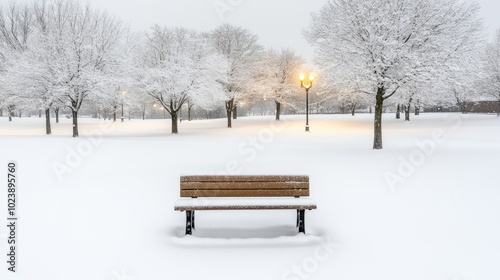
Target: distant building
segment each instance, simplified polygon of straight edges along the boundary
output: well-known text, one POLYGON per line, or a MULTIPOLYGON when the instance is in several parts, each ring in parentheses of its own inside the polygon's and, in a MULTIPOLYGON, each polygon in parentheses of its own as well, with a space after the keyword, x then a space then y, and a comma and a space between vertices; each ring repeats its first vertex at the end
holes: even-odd
MULTIPOLYGON (((467 113, 493 113, 497 114, 500 109, 500 103, 497 101, 477 101, 473 102, 467 102, 467 113)), ((460 108, 457 106, 433 106, 431 107, 426 107, 424 111, 427 112, 460 112, 460 108)))
POLYGON ((478 101, 476 102, 472 102, 468 103, 468 112, 475 113, 498 113, 499 107, 500 106, 498 101, 478 101))

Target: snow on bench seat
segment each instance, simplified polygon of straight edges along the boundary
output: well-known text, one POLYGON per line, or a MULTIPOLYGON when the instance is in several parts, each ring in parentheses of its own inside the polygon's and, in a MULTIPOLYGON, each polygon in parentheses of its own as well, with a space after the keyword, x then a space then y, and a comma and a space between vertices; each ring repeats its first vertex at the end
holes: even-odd
POLYGON ((298 198, 278 198, 270 197, 248 198, 242 198, 238 197, 232 198, 227 197, 217 198, 209 197, 207 198, 183 198, 176 201, 174 207, 176 211, 207 210, 240 210, 263 209, 275 210, 282 209, 295 209, 302 210, 309 209, 309 210, 317 208, 316 202, 313 199, 300 197, 298 198))

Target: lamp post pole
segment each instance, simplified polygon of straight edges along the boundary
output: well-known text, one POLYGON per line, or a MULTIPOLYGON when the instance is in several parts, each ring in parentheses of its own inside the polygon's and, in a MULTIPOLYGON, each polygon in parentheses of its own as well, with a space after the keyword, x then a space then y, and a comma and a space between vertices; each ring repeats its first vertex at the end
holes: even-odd
POLYGON ((306 88, 306 124, 305 131, 308 132, 309 132, 309 104, 308 100, 309 88, 306 88))
POLYGON ((308 102, 309 89, 312 88, 314 79, 314 77, 311 73, 309 76, 309 84, 304 84, 305 76, 306 75, 301 74, 299 78, 301 83, 301 87, 306 89, 306 121, 305 132, 310 132, 309 127, 309 100, 308 102))
POLYGON ((124 89, 122 92, 121 113, 121 121, 123 124, 124 120, 124 97, 126 93, 126 92, 124 89))

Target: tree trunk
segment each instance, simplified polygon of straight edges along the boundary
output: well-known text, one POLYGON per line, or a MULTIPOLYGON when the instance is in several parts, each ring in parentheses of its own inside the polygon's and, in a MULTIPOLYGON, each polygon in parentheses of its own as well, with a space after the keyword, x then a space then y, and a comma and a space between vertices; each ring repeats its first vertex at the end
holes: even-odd
POLYGON ((410 121, 410 117, 411 107, 412 98, 411 97, 408 101, 407 106, 406 104, 405 115, 405 121, 410 121))
POLYGON ((377 89, 376 102, 375 110, 374 127, 374 136, 373 149, 381 149, 383 148, 382 141, 382 121, 383 103, 384 99, 383 98, 385 91, 384 87, 380 87, 377 89))
POLYGON ((22 118, 22 111, 19 111, 19 118, 22 118))
POLYGON ((497 117, 499 117, 500 115, 500 99, 497 101, 499 101, 498 106, 497 117))
POLYGON ((419 106, 415 106, 415 114, 417 117, 420 113, 420 107, 419 106))
POLYGON ((400 119, 400 115, 401 111, 399 103, 397 106, 396 117, 396 119, 400 119))
POLYGON ((237 107, 236 105, 235 107, 233 103, 233 119, 237 119, 237 107))
POLYGON ((468 113, 467 106, 467 102, 461 102, 460 108, 461 107, 462 114, 466 114, 468 113))
POLYGON ((232 127, 231 118, 232 120, 232 115, 233 108, 234 98, 231 99, 225 102, 226 111, 227 115, 228 124, 227 127, 230 128, 232 127))
POLYGON ((42 114, 42 110, 39 110, 39 118, 41 118, 42 114))
POLYGON ((351 111, 352 116, 355 116, 355 107, 353 107, 352 106, 351 111))
POLYGON ((45 110, 46 124, 46 134, 49 135, 51 134, 51 130, 50 113, 50 108, 49 108, 45 110))
POLYGON ((114 106, 113 121, 114 122, 116 122, 116 111, 117 107, 115 104, 114 106))
POLYGON ((173 134, 178 134, 178 121, 177 123, 178 117, 178 112, 176 111, 171 111, 171 123, 172 127, 171 132, 173 134))
POLYGON ((54 111, 55 111, 56 123, 59 123, 59 108, 55 108, 54 111))
POLYGON ((192 104, 188 104, 188 121, 191 121, 192 119, 192 109, 193 105, 192 104))
POLYGON ((73 137, 79 137, 78 126, 78 111, 72 108, 73 127, 73 137))
POLYGON ((276 105, 276 120, 278 121, 280 120, 281 108, 281 103, 277 101, 275 101, 276 105))
POLYGON ((9 105, 7 108, 7 109, 9 116, 9 122, 11 122, 13 117, 15 117, 15 107, 13 105, 9 105))

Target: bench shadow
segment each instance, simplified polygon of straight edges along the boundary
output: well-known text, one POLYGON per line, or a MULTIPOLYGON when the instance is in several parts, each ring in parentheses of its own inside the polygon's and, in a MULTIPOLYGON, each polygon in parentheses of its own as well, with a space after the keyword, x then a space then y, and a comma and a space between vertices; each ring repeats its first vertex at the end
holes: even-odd
POLYGON ((287 247, 306 246, 312 244, 316 244, 321 241, 322 236, 311 231, 306 234, 298 233, 296 227, 286 226, 271 226, 273 227, 247 228, 231 228, 227 227, 209 228, 203 228, 194 230, 192 236, 185 235, 184 230, 186 229, 180 227, 171 229, 172 242, 178 246, 189 247, 253 247, 287 247))

